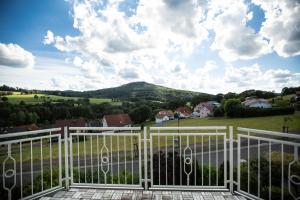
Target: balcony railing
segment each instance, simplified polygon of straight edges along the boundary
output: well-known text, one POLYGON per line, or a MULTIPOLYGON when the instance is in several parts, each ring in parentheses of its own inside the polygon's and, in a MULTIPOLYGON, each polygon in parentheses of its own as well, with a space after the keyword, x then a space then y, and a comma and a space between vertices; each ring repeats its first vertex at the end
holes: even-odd
POLYGON ((64 188, 78 187, 119 189, 172 190, 207 190, 228 191, 241 194, 251 199, 300 199, 300 166, 299 155, 300 139, 299 135, 245 128, 237 128, 222 126, 201 126, 199 127, 144 127, 143 131, 140 127, 65 127, 63 131, 59 128, 0 135, 0 161, 2 165, 1 190, 0 194, 3 199, 28 199, 37 198, 64 188))

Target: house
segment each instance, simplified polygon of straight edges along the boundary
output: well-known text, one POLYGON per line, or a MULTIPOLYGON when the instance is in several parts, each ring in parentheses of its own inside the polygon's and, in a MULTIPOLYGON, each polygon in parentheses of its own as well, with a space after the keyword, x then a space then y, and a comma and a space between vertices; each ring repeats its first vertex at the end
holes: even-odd
POLYGON ((215 101, 208 101, 206 102, 202 102, 195 106, 193 112, 193 116, 203 118, 211 116, 213 116, 214 110, 222 105, 219 102, 215 101))
POLYGON ((56 128, 62 128, 61 130, 61 134, 65 133, 64 132, 64 127, 83 127, 87 126, 87 124, 84 118, 80 118, 76 119, 70 119, 60 120, 56 120, 54 126, 56 128))
POLYGON ((103 119, 102 120, 103 127, 131 127, 132 123, 132 122, 128 114, 115 114, 113 115, 104 115, 103 119))
POLYGON ((21 132, 32 131, 39 130, 39 127, 35 124, 30 124, 28 125, 21 125, 14 127, 8 128, 8 129, 3 131, 3 132, 8 133, 21 132))
POLYGON ((249 97, 243 102, 242 103, 242 104, 248 107, 261 108, 271 108, 272 106, 268 101, 268 100, 260 98, 260 99, 249 97))
POLYGON ((192 112, 189 107, 185 106, 183 106, 178 108, 177 108, 175 112, 179 117, 180 118, 187 118, 191 117, 192 113, 192 112))
POLYGON ((155 122, 157 123, 161 123, 165 121, 172 120, 174 119, 174 113, 170 110, 161 110, 163 111, 159 111, 156 115, 155 118, 155 122))
POLYGON ((214 105, 207 102, 203 102, 201 103, 196 106, 195 107, 193 112, 193 116, 203 118, 208 117, 213 115, 213 112, 215 107, 214 105))

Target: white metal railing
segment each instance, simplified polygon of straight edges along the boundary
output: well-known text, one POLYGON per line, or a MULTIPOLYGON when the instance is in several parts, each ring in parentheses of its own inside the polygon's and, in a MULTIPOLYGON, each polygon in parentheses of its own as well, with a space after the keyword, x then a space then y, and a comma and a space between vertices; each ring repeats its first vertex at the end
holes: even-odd
POLYGON ((142 173, 141 150, 141 127, 111 127, 107 128, 103 127, 69 127, 70 133, 69 139, 70 143, 70 171, 71 187, 94 187, 117 188, 125 188, 142 189, 142 173))
POLYGON ((59 127, 51 129, 14 133, 0 135, 0 147, 1 151, 0 160, 2 164, 1 191, 1 199, 31 199, 39 197, 62 188, 61 140, 61 134, 56 132, 62 131, 59 127))
POLYGON ((237 177, 237 192, 238 192, 250 198, 257 199, 300 199, 300 163, 299 159, 300 135, 291 134, 269 131, 244 128, 238 128, 237 177))
POLYGON ((184 189, 191 190, 195 189, 218 190, 223 190, 227 188, 227 175, 227 126, 201 126, 199 127, 150 127, 150 171, 151 189, 184 189))
POLYGON ((299 160, 300 136, 291 134, 237 127, 236 139, 234 139, 233 127, 219 126, 201 126, 199 127, 144 127, 143 131, 140 127, 69 127, 65 127, 63 131, 59 128, 0 135, 0 163, 2 163, 1 192, 0 190, 1 199, 29 199, 36 198, 63 188, 78 187, 142 189, 195 190, 227 190, 238 193, 253 199, 300 199, 300 165, 299 160), (64 144, 64 154, 62 154, 61 144, 64 144))

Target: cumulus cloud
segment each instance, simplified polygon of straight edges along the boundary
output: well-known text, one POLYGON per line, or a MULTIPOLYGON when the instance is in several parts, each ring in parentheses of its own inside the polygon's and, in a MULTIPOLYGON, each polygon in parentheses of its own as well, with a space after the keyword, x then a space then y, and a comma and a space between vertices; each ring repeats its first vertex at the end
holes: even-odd
POLYGON ((227 87, 236 88, 236 90, 241 91, 251 88, 266 90, 274 90, 274 88, 281 89, 279 88, 294 86, 300 84, 299 75, 298 73, 294 73, 288 70, 279 68, 275 69, 262 70, 260 65, 254 64, 250 66, 239 67, 235 67, 229 64, 225 69, 225 84, 227 84, 227 87))
POLYGON ((168 0, 152 1, 140 0, 133 15, 129 16, 119 8, 121 1, 108 1, 104 6, 98 2, 94 1, 74 1, 73 8, 74 28, 78 29, 80 34, 76 36, 57 36, 48 31, 43 43, 47 44, 52 44, 60 51, 74 53, 73 63, 81 68, 83 72, 87 76, 97 78, 100 76, 107 77, 108 74, 120 75, 124 79, 141 77, 150 81, 156 80, 155 76, 157 76, 155 69, 160 70, 161 75, 166 74, 176 66, 186 56, 190 54, 206 39, 208 32, 201 24, 201 19, 204 19, 204 9, 198 1, 191 0, 183 1, 172 1, 168 0), (124 66, 132 66, 141 70, 123 70, 124 66), (183 55, 175 59, 170 57, 175 53, 179 53, 183 55), (152 71, 148 73, 149 68, 152 71))
MULTIPOLYGON (((67 61, 77 67, 81 73, 82 79, 94 82, 101 81, 100 87, 104 87, 104 82, 107 87, 114 86, 136 80, 142 80, 175 88, 203 91, 218 91, 233 87, 237 89, 256 86, 264 81, 270 80, 268 87, 277 83, 283 84, 286 80, 289 84, 295 81, 295 74, 277 71, 263 71, 258 64, 238 68, 229 63, 238 60, 247 60, 257 58, 270 53, 273 49, 278 52, 275 46, 275 39, 271 38, 270 34, 265 34, 264 28, 257 32, 246 24, 253 18, 254 13, 249 10, 249 2, 232 0, 225 1, 215 0, 202 1, 196 0, 158 0, 154 1, 140 0, 137 4, 130 8, 130 14, 119 8, 124 1, 75 1, 70 1, 73 7, 72 16, 74 20, 73 26, 79 33, 74 36, 53 34, 51 30, 47 31, 43 43, 52 45, 62 52, 67 52, 67 61), (202 66, 195 67, 188 66, 186 60, 194 60, 190 63, 204 62, 208 56, 200 57, 194 57, 203 46, 210 48, 216 50, 227 66, 223 77, 216 78, 214 73, 220 67, 214 60, 209 60, 202 66)), ((261 1, 257 0, 256 4, 267 10, 261 1)), ((297 35, 295 31, 290 37, 296 39, 297 35)), ((267 27, 268 16, 267 20, 263 26, 267 27)), ((294 44, 292 49, 298 48, 294 44)), ((217 57, 218 64, 221 63, 217 57)))
POLYGON ((215 35, 214 41, 211 48, 218 51, 220 56, 226 61, 233 61, 241 59, 250 59, 257 58, 263 55, 271 52, 271 50, 268 41, 264 39, 261 35, 257 34, 252 28, 246 26, 246 22, 252 18, 252 12, 249 12, 247 4, 245 2, 232 0, 233 1, 226 1, 212 0, 209 5, 207 17, 206 26, 214 31, 215 35))
POLYGON ((43 43, 47 45, 52 44, 54 41, 54 33, 53 35, 52 31, 48 30, 46 36, 44 36, 44 38, 43 43))
POLYGON ((21 47, 19 45, 10 43, 11 44, 6 44, 0 43, 0 65, 11 67, 19 68, 32 67, 33 67, 35 63, 35 59, 33 55, 32 54, 21 47))
POLYGON ((262 25, 260 32, 262 36, 268 38, 273 47, 277 54, 283 57, 286 57, 300 55, 300 22, 299 18, 300 14, 300 2, 296 0, 274 0, 270 1, 258 0, 252 0, 255 4, 260 6, 265 12, 265 16, 266 20, 262 25))

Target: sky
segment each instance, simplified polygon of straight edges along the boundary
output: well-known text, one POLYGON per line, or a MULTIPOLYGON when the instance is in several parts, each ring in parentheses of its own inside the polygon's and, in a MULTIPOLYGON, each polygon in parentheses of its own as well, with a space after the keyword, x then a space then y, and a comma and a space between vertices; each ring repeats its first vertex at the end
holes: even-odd
POLYGON ((30 89, 57 90, 92 90, 117 86, 131 82, 142 81, 173 88, 203 92, 214 94, 230 92, 239 92, 249 89, 256 89, 280 92, 283 87, 291 87, 300 86, 300 6, 299 0, 228 0, 224 1, 216 0, 111 0, 53 0, 49 1, 33 0, 0 0, 0 84, 30 89))

